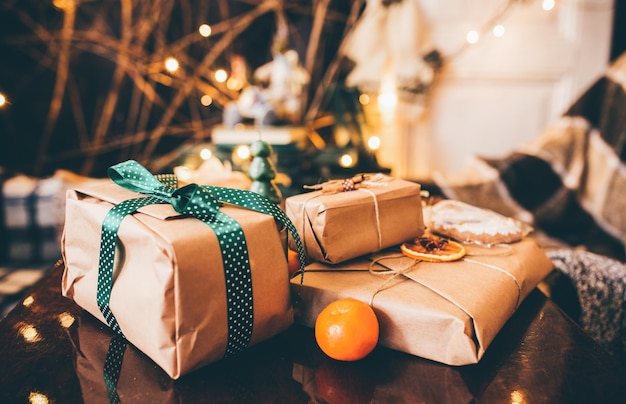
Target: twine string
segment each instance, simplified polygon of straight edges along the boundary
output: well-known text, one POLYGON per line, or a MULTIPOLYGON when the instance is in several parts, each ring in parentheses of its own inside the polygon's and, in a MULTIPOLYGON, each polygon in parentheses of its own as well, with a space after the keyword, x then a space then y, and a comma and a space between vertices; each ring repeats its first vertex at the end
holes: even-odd
POLYGON ((403 268, 394 269, 378 270, 374 268, 379 262, 388 259, 393 259, 405 257, 404 254, 392 254, 388 255, 383 255, 372 259, 368 267, 368 273, 378 276, 383 276, 390 275, 385 280, 374 292, 370 298, 369 305, 373 307, 373 301, 377 294, 388 288, 393 281, 399 276, 412 271, 421 261, 416 259, 412 260, 411 264, 403 268))
MULTIPOLYGON (((372 307, 375 296, 379 293, 388 288, 397 277, 408 273, 417 267, 417 265, 424 261, 417 259, 413 259, 411 263, 404 267, 395 269, 386 267, 388 269, 382 270, 375 269, 375 265, 384 260, 401 258, 406 256, 400 253, 401 254, 394 254, 382 255, 371 260, 371 261, 368 267, 368 272, 377 276, 385 276, 389 275, 381 285, 375 290, 370 299, 369 303, 372 307)), ((470 258, 465 257, 461 259, 465 262, 475 264, 502 273, 511 279, 515 283, 517 290, 517 296, 515 306, 516 310, 521 302, 522 289, 520 284, 516 277, 508 271, 496 265, 486 263, 470 258)))
POLYGON ((372 191, 363 187, 358 190, 368 193, 372 198, 374 202, 374 206, 376 226, 378 246, 375 252, 381 251, 382 246, 382 235, 380 221, 380 215, 379 206, 376 194, 372 191))

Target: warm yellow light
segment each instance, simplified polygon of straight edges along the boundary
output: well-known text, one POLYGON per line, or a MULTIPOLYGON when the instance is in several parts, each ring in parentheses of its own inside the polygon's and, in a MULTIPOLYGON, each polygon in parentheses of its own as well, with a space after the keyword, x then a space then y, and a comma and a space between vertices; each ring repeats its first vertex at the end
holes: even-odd
POLYGON ((30 392, 29 397, 29 403, 32 404, 46 404, 50 403, 48 398, 45 394, 37 392, 30 392))
POLYGON ((64 312, 58 315, 59 322, 63 328, 68 328, 73 324, 75 320, 74 316, 67 312, 64 312))
POLYGON ((168 57, 165 61, 165 66, 166 70, 170 72, 174 72, 178 70, 179 66, 179 62, 173 57, 168 57))
POLYGON ((39 333, 36 328, 32 325, 28 324, 24 324, 26 325, 23 325, 19 328, 19 332, 26 341, 32 343, 40 341, 42 339, 39 333))
POLYGON ((503 25, 497 24, 499 25, 494 26, 492 30, 493 35, 497 37, 502 37, 505 33, 505 29, 503 25))
POLYGON ((370 100, 370 99, 369 95, 365 94, 361 94, 359 97, 359 100, 360 104, 365 105, 369 104, 370 100))
POLYGON ((210 25, 206 24, 203 24, 199 26, 198 30, 201 36, 205 37, 209 37, 211 34, 212 29, 211 29, 210 25))
POLYGON ((184 182, 188 182, 191 178, 193 174, 192 170, 189 168, 185 166, 177 166, 175 167, 174 168, 174 172, 180 181, 184 182))
POLYGON ((480 36, 478 32, 474 30, 470 30, 466 35, 466 41, 470 44, 474 44, 478 42, 480 36))
POLYGON ((215 76, 215 80, 221 83, 225 82, 226 81, 228 76, 227 72, 223 69, 218 69, 215 73, 214 78, 215 76))
POLYGON ((545 11, 549 11, 553 9, 555 6, 555 1, 553 0, 543 0, 542 3, 542 7, 545 11))
POLYGON ((340 166, 344 167, 345 168, 351 167, 354 163, 354 161, 353 157, 349 154, 345 154, 341 156, 339 162, 340 166))
POLYGON ((212 152, 208 148, 204 148, 200 151, 200 155, 201 159, 206 161, 212 157, 212 152))
POLYGON ((511 392, 511 404, 526 404, 527 401, 524 392, 519 390, 515 390, 511 392))
POLYGON ((243 160, 247 159, 250 157, 251 153, 250 149, 248 146, 244 145, 237 147, 236 152, 237 157, 238 157, 243 160))
POLYGON ((0 93, 0 107, 4 107, 6 105, 7 101, 7 100, 4 94, 0 93))
POLYGON ((243 82, 241 79, 232 77, 227 79, 226 85, 228 89, 236 91, 242 89, 243 87, 243 82))
POLYGON ((22 303, 24 307, 29 307, 33 304, 35 300, 33 296, 31 295, 30 295, 25 298, 24 299, 22 303))
POLYGON ((212 104, 213 100, 211 96, 207 94, 206 94, 201 97, 200 101, 203 106, 209 106, 212 104))
POLYGON ((380 148, 381 144, 381 139, 377 136, 371 136, 368 140, 368 142, 367 143, 370 150, 377 150, 380 148))
POLYGON ((387 110, 392 109, 397 105, 397 95, 393 92, 382 92, 378 97, 378 101, 379 109, 383 110, 387 110))
POLYGON ((61 10, 67 11, 71 10, 76 7, 76 2, 73 0, 53 0, 52 2, 55 7, 61 10))

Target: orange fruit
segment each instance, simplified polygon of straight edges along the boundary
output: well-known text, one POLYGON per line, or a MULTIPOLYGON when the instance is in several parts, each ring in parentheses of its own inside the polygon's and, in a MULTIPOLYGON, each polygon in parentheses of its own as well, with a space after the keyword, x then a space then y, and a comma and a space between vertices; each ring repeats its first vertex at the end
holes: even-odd
POLYGON ((298 252, 294 251, 295 250, 288 249, 287 253, 289 254, 287 255, 288 261, 288 267, 289 275, 292 276, 297 272, 300 270, 300 261, 299 257, 298 252))
POLYGON ((409 257, 423 261, 438 262, 447 262, 461 259, 466 253, 465 248, 460 243, 444 238, 429 235, 425 235, 406 242, 401 244, 400 248, 403 254, 409 257))
POLYGON ((344 361, 353 361, 361 359, 368 355, 377 345, 379 334, 379 324, 375 312, 368 304, 352 298, 344 298, 332 302, 321 311, 317 317, 315 324, 315 338, 322 351, 331 358, 344 361))

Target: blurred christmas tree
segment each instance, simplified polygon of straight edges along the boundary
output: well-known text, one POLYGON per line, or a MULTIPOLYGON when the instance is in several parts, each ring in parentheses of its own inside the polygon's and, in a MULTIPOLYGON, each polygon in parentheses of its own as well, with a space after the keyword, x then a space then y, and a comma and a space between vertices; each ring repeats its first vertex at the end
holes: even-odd
POLYGON ((341 52, 342 41, 361 13, 365 1, 243 0, 239 1, 167 0, 106 1, 54 0, 50 3, 12 0, 0 3, 0 53, 4 59, 0 66, 0 92, 9 101, 0 112, 0 166, 34 175, 47 175, 57 168, 66 168, 85 175, 102 176, 108 166, 132 157, 154 171, 159 171, 170 166, 182 145, 210 141, 212 128, 221 122, 223 107, 241 95, 241 83, 233 80, 233 61, 242 56, 251 70, 271 61, 276 41, 297 53, 310 79, 303 95, 303 106, 296 120, 310 130, 309 146, 299 162, 308 165, 315 176, 331 175, 337 160, 334 155, 346 152, 363 154, 359 142, 335 143, 335 117, 330 103, 342 89, 338 80, 344 67, 341 52), (332 155, 333 163, 327 163, 324 154, 332 155))

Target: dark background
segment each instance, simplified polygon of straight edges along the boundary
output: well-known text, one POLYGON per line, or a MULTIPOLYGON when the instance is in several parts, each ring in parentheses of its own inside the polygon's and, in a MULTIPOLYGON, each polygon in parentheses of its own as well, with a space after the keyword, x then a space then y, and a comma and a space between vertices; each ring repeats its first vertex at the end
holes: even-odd
MULTIPOLYGON (((128 79, 120 91, 117 108, 107 134, 107 140, 112 146, 98 155, 94 168, 88 172, 82 172, 85 156, 81 148, 77 127, 83 127, 85 133, 93 133, 103 101, 103 95, 108 91, 115 65, 112 61, 77 45, 77 50, 72 52, 70 80, 80 91, 82 115, 79 119, 67 105, 77 101, 66 92, 59 118, 51 131, 48 144, 42 143, 42 133, 45 127, 56 75, 55 66, 55 49, 41 35, 54 33, 61 28, 64 15, 49 2, 34 0, 5 0, 0 3, 0 91, 8 96, 11 104, 0 110, 0 165, 6 173, 21 172, 32 175, 43 176, 52 174, 56 168, 64 168, 87 175, 102 176, 107 166, 134 156, 143 149, 143 143, 114 146, 120 135, 129 131, 128 112, 132 105, 132 84, 128 79)), ((203 21, 213 24, 251 9, 250 2, 211 2, 187 0, 176 2, 169 19, 146 45, 146 53, 155 52, 164 40, 176 41, 203 21), (200 17, 193 12, 198 9, 206 10, 200 17)), ((257 67, 271 58, 271 45, 276 18, 270 13, 257 19, 233 42, 220 61, 226 66, 228 57, 234 54, 244 54, 252 68, 257 67)), ((220 122, 222 108, 218 104, 207 108, 197 106, 197 94, 193 93, 195 101, 183 103, 171 125, 182 128, 177 135, 169 134, 163 137, 155 151, 155 157, 176 148, 195 135, 186 125, 192 120, 199 121, 204 128, 220 122)), ((79 29, 109 29, 102 34, 114 36, 119 29, 118 2, 94 1, 80 4, 75 26, 79 29), (93 27, 99 21, 107 22, 100 28, 93 27)), ((334 7, 324 26, 324 41, 319 47, 318 73, 328 66, 337 50, 352 2, 346 0, 331 2, 334 7)), ((287 15, 291 28, 290 44, 303 58, 313 17, 302 10, 310 9, 308 0, 287 1, 287 15)), ((626 48, 626 1, 616 0, 611 59, 617 58, 626 48)), ((199 61, 220 36, 205 44, 188 47, 189 54, 199 61)), ((152 130, 163 113, 163 108, 156 106, 151 110, 147 129, 152 130)), ((155 89, 164 100, 170 99, 175 92, 173 88, 158 84, 155 89)), ((311 80, 321 80, 321 72, 311 80)))

